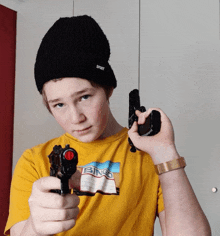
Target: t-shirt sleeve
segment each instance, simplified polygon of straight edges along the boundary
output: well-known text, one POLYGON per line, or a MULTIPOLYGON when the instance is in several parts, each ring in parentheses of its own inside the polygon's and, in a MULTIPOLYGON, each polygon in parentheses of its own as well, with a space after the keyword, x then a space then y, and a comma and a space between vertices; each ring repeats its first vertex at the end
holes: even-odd
POLYGON ((160 182, 159 181, 158 193, 157 208, 157 216, 159 216, 159 213, 163 211, 165 209, 164 206, 163 196, 162 189, 160 182))
POLYGON ((33 156, 31 150, 26 150, 21 157, 18 162, 14 171, 14 172, 11 184, 10 197, 9 215, 5 229, 5 235, 9 235, 9 229, 15 224, 22 221, 27 220, 30 215, 28 200, 31 194, 33 184, 39 177, 35 168, 35 164, 34 164, 32 156, 33 156))

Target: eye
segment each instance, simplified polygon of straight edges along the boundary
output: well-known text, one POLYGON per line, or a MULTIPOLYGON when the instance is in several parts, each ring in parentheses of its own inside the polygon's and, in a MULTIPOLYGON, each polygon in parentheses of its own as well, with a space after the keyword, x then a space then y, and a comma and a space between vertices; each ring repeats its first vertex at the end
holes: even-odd
POLYGON ((62 103, 57 103, 59 104, 55 104, 54 107, 57 108, 61 108, 65 105, 62 103))
POLYGON ((86 100, 92 95, 85 95, 81 97, 81 101, 86 100))

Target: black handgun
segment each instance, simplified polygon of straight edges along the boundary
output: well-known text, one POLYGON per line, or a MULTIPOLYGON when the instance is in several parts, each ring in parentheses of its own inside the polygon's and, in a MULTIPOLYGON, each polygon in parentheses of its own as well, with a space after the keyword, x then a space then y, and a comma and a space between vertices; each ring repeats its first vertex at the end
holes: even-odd
MULTIPOLYGON (((142 125, 138 125, 138 131, 139 135, 143 136, 152 136, 156 134, 160 131, 161 125, 160 112, 153 110, 150 114, 146 119, 145 123, 142 125)), ((146 110, 144 106, 140 106, 140 103, 139 90, 135 89, 129 93, 129 116, 128 121, 129 129, 131 128, 134 122, 134 121, 138 121, 138 117, 136 116, 135 111, 138 110, 142 112, 145 112, 146 110)), ((137 149, 133 144, 130 138, 128 140, 131 147, 130 151, 132 152, 136 152, 136 148, 137 149)))
POLYGON ((63 148, 62 149, 61 145, 54 145, 53 150, 48 157, 51 165, 50 168, 50 176, 54 176, 59 178, 61 181, 61 190, 51 190, 51 192, 60 193, 58 194, 64 195, 68 193, 70 193, 69 184, 69 180, 71 177, 76 171, 77 166, 78 162, 78 155, 75 149, 69 147, 71 146, 67 145, 63 148))

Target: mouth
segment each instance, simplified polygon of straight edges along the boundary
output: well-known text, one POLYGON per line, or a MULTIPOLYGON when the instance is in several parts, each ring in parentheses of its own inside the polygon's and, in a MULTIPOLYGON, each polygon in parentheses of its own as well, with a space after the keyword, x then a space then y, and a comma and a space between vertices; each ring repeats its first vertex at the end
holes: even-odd
POLYGON ((79 133, 79 134, 88 132, 92 126, 90 126, 84 129, 79 130, 75 130, 75 132, 79 133))

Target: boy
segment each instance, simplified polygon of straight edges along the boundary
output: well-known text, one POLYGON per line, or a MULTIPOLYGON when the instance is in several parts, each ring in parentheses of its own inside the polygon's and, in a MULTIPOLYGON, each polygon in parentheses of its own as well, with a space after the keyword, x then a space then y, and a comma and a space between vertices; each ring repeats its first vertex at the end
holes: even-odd
MULTIPOLYGON (((140 137, 137 132, 137 121, 129 131, 116 122, 109 108, 109 99, 117 85, 115 76, 108 62, 110 55, 110 49, 108 41, 98 24, 89 16, 79 16, 68 18, 61 18, 51 27, 43 39, 38 52, 35 65, 35 79, 38 90, 43 96, 44 102, 48 109, 66 133, 60 137, 56 138, 25 151, 15 169, 11 187, 10 213, 6 227, 6 231, 10 230, 11 236, 26 235, 107 235, 153 235, 155 217, 159 217, 163 235, 211 235, 208 222, 195 196, 184 171, 185 166, 175 147, 173 129, 170 121, 160 108, 162 126, 160 131, 157 135, 150 137, 140 137), (70 188, 78 189, 81 193, 80 197, 74 193, 63 196, 50 191, 54 189, 60 189, 60 179, 49 176, 50 165, 48 156, 55 145, 65 146, 67 143, 78 152, 78 169, 69 182, 70 188), (176 165, 158 176, 154 167, 167 162, 176 163, 176 165), (141 150, 131 154, 128 142, 128 134, 136 147, 141 150)), ((138 118, 138 124, 143 124, 152 109, 143 113, 136 111, 138 118)))

